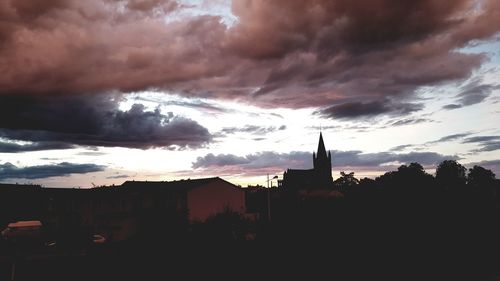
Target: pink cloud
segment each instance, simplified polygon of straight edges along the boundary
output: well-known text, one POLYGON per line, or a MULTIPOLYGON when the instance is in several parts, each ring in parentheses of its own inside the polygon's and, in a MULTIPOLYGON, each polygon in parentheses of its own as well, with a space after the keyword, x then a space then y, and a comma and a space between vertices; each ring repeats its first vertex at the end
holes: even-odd
POLYGON ((420 87, 469 77, 485 60, 484 55, 459 53, 455 51, 474 40, 488 39, 500 30, 500 6, 496 0, 482 1, 481 7, 473 0, 447 1, 409 1, 379 0, 370 2, 346 0, 326 1, 270 1, 242 0, 233 2, 232 10, 238 20, 233 27, 225 26, 219 16, 199 16, 175 18, 172 12, 182 8, 181 4, 171 0, 130 0, 126 1, 104 0, 56 0, 46 1, 8 0, 0 3, 0 72, 0 94, 25 94, 38 95, 94 93, 103 93, 115 90, 126 92, 150 89, 171 90, 193 96, 237 100, 262 106, 272 107, 277 105, 291 108, 325 106, 349 102, 404 98, 409 98, 420 87))

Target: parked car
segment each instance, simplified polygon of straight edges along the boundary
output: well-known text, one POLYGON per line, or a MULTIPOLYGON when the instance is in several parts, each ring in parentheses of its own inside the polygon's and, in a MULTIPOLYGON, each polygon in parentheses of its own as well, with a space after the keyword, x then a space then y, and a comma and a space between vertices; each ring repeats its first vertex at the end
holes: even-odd
POLYGON ((1 231, 1 236, 2 240, 6 242, 6 245, 15 246, 16 249, 33 250, 38 249, 43 246, 44 238, 42 226, 42 222, 33 220, 34 221, 20 221, 9 223, 6 228, 1 231))
POLYGON ((42 223, 39 221, 19 221, 17 222, 9 223, 7 227, 0 233, 4 239, 12 240, 10 239, 16 240, 20 239, 39 238, 41 237, 41 233, 42 223))

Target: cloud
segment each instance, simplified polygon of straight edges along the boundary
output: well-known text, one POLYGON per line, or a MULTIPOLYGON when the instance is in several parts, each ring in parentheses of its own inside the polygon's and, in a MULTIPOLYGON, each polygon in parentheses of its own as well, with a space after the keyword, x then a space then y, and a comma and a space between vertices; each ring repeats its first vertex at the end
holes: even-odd
POLYGON ((423 104, 405 103, 395 104, 385 100, 383 101, 377 101, 362 103, 364 102, 350 102, 332 106, 318 112, 322 116, 334 119, 347 119, 368 118, 384 114, 397 115, 405 115, 423 109, 423 104))
POLYGON ((438 143, 452 141, 458 140, 462 139, 471 135, 471 133, 458 133, 460 134, 455 134, 449 135, 442 137, 440 139, 433 141, 427 143, 438 143))
POLYGON ((493 91, 497 89, 500 89, 499 85, 484 84, 479 80, 474 80, 461 87, 461 92, 457 96, 457 103, 445 105, 442 109, 455 109, 480 103, 490 96, 493 91))
POLYGON ((482 152, 486 152, 491 151, 500 150, 500 141, 495 141, 497 142, 492 142, 484 143, 483 145, 478 151, 482 152))
MULTIPOLYGON (((181 17, 183 5, 171 0, 86 0, 49 0, 45 1, 7 0, 0 3, 0 74, 0 95, 63 95, 100 94, 112 91, 130 92, 144 90, 157 90, 179 93, 185 96, 236 100, 261 106, 295 108, 328 106, 324 116, 339 118, 355 118, 415 111, 418 107, 408 107, 420 87, 466 78, 486 60, 486 55, 458 52, 472 42, 490 38, 500 30, 500 3, 495 0, 474 1, 460 0, 437 4, 434 0, 403 1, 385 0, 376 1, 344 0, 291 1, 287 0, 269 1, 241 0, 232 2, 232 12, 237 19, 232 26, 226 26, 220 16, 195 13, 181 17), (390 105, 380 104, 387 99, 392 100, 390 105)), ((467 94, 461 102, 468 104, 480 101, 484 94, 467 94)))
POLYGON ((447 110, 462 108, 463 106, 459 104, 448 104, 444 106, 443 105, 443 109, 449 109, 447 110))
POLYGON ((23 167, 18 167, 8 162, 0 165, 0 180, 11 179, 37 179, 53 177, 57 177, 68 176, 72 174, 83 174, 102 171, 106 168, 103 166, 92 164, 75 164, 66 162, 62 162, 58 164, 48 165, 33 166, 23 167))
POLYGON ((130 176, 125 174, 117 174, 119 175, 115 175, 106 177, 106 179, 119 179, 130 178, 130 176))
POLYGON ((433 120, 426 118, 404 118, 406 119, 402 119, 391 122, 387 125, 392 126, 399 126, 410 125, 428 122, 434 122, 433 120))
POLYGON ((496 140, 500 140, 500 136, 477 136, 475 137, 471 137, 467 138, 462 142, 467 143, 482 143, 496 140))
POLYGON ((229 166, 234 165, 247 164, 251 161, 244 157, 240 157, 232 154, 221 154, 215 155, 211 153, 202 157, 198 157, 196 161, 192 163, 192 168, 196 169, 198 168, 214 166, 229 166))
POLYGON ((410 148, 414 146, 415 145, 409 144, 405 144, 407 145, 401 145, 391 148, 390 151, 401 151, 407 148, 410 148))
POLYGON ((476 104, 481 102, 487 98, 491 93, 494 88, 492 85, 480 85, 473 87, 462 92, 459 96, 460 97, 459 102, 464 106, 468 106, 476 104))
POLYGON ((404 164, 405 163, 417 162, 425 166, 438 164, 440 162, 448 159, 455 160, 460 159, 456 156, 448 155, 443 155, 433 152, 421 152, 399 153, 386 152, 372 153, 363 153, 359 151, 336 151, 332 153, 332 162, 337 164, 338 166, 355 167, 378 167, 395 162, 404 164))
POLYGON ((184 117, 176 116, 171 112, 164 114, 158 109, 148 112, 142 104, 135 104, 129 109, 125 111, 120 110, 118 106, 121 96, 117 95, 105 95, 93 96, 83 95, 81 96, 71 96, 43 98, 39 98, 24 96, 0 96, 0 137, 12 140, 18 140, 34 142, 35 144, 24 148, 31 149, 40 148, 44 145, 58 143, 67 145, 122 147, 146 149, 152 147, 199 147, 211 141, 211 135, 208 130, 196 122, 184 117))
POLYGON ((246 125, 242 127, 226 127, 221 130, 222 133, 227 134, 244 133, 248 133, 258 135, 264 135, 272 132, 284 130, 286 129, 286 125, 282 125, 278 127, 274 126, 266 126, 246 125))
POLYGON ((13 153, 24 152, 35 151, 48 150, 69 149, 74 148, 74 145, 58 142, 41 142, 26 144, 19 144, 11 142, 4 141, 0 141, 0 153, 13 153))
POLYGON ((473 152, 486 152, 498 150, 500 149, 500 136, 478 136, 474 137, 467 138, 462 142, 465 143, 474 143, 479 145, 480 147, 477 149, 473 150, 473 152))
POLYGON ((458 134, 454 134, 446 136, 434 141, 429 142, 426 144, 432 144, 459 140, 465 144, 469 143, 472 144, 476 144, 480 147, 472 152, 483 152, 492 151, 500 149, 500 136, 493 135, 487 136, 472 136, 471 137, 472 133, 462 133, 458 134))
POLYGON ((192 108, 204 111, 204 112, 217 114, 222 113, 226 113, 231 111, 230 109, 224 108, 213 103, 196 99, 188 99, 182 98, 178 96, 171 96, 174 98, 165 101, 165 95, 157 96, 150 96, 146 97, 142 95, 138 95, 133 98, 136 101, 143 101, 150 102, 167 106, 170 105, 184 107, 192 108))
MULTIPOLYGON (((286 170, 287 168, 304 169, 312 168, 312 154, 308 152, 295 151, 288 153, 279 153, 266 151, 242 156, 238 156, 231 154, 208 154, 202 157, 198 157, 192 164, 193 169, 198 169, 219 173, 231 174, 258 175, 264 172, 269 171, 273 172, 286 170)), ((389 165, 417 162, 425 166, 435 165, 445 160, 458 160, 460 157, 449 155, 443 155, 433 152, 422 152, 400 153, 387 152, 371 153, 364 153, 360 151, 332 151, 332 165, 333 169, 346 169, 353 168, 362 169, 385 170, 384 166, 389 165)))
POLYGON ((487 161, 476 162, 465 164, 470 168, 471 168, 475 165, 481 166, 492 170, 497 176, 500 175, 500 160, 485 160, 487 161))

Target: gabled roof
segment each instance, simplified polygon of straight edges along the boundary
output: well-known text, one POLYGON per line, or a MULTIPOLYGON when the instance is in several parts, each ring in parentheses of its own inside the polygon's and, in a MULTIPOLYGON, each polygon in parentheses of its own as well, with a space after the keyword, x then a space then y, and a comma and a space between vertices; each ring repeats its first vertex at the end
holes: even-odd
POLYGON ((129 189, 150 189, 162 188, 174 190, 188 190, 207 184, 217 181, 221 181, 230 185, 236 188, 238 188, 237 186, 229 182, 224 180, 219 177, 214 177, 212 178, 208 178, 192 179, 172 181, 127 181, 118 187, 129 189))

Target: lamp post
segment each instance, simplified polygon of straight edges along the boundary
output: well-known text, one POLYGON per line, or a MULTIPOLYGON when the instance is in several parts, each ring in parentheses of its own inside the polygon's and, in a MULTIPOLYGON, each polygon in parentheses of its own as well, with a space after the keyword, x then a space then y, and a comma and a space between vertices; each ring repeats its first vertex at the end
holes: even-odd
POLYGON ((271 179, 269 179, 269 174, 267 174, 267 210, 268 222, 272 221, 271 220, 271 205, 270 190, 269 183, 271 180, 271 188, 272 186, 272 180, 274 179, 278 179, 278 176, 276 175, 271 179))

